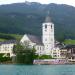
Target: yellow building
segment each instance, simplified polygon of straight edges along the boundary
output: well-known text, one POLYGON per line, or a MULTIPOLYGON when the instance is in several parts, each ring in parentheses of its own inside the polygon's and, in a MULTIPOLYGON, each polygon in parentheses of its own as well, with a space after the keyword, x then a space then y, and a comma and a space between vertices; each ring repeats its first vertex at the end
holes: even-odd
POLYGON ((4 54, 4 56, 10 55, 8 56, 12 57, 13 55, 13 48, 16 43, 16 41, 14 40, 8 40, 10 41, 0 42, 0 54, 4 54))
POLYGON ((58 48, 54 48, 51 52, 52 57, 58 59, 65 59, 66 58, 66 54, 67 50, 65 49, 61 49, 57 47, 58 48))

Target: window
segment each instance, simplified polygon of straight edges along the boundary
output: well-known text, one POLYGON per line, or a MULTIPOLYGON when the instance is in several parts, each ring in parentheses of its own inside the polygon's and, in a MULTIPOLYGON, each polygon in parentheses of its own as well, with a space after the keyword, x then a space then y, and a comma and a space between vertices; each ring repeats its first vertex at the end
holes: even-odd
POLYGON ((45 25, 45 28, 47 28, 47 25, 45 25))
POLYGON ((58 57, 60 57, 59 54, 58 57))
POLYGON ((51 28, 52 30, 52 26, 51 24, 51 28))
POLYGON ((47 39, 44 40, 47 41, 47 39))
POLYGON ((45 33, 47 31, 45 28, 45 33))
POLYGON ((52 28, 51 31, 52 32, 53 32, 52 28))
POLYGON ((54 57, 57 57, 57 55, 54 55, 54 57))
POLYGON ((40 49, 41 51, 41 46, 40 49))
POLYGON ((39 47, 37 47, 37 50, 39 50, 39 47))
POLYGON ((53 41, 52 37, 51 40, 52 41, 53 41))

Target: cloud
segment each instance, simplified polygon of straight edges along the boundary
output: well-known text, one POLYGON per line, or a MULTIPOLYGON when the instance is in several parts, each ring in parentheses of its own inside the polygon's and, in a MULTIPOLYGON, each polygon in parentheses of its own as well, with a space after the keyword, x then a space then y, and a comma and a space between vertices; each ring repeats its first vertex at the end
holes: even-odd
POLYGON ((7 4, 19 2, 23 2, 27 1, 32 2, 39 2, 45 4, 52 3, 65 4, 71 5, 75 6, 75 0, 0 0, 0 4, 7 4))
POLYGON ((7 4, 20 2, 25 2, 25 0, 0 0, 0 4, 7 4))
POLYGON ((66 4, 75 6, 75 0, 28 0, 32 2, 32 1, 39 2, 40 2, 44 4, 54 3, 61 4, 66 4))

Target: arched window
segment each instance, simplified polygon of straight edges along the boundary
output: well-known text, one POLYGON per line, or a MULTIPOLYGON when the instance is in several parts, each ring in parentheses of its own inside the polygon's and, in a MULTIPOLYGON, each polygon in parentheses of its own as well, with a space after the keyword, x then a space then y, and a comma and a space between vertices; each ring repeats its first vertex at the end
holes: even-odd
POLYGON ((47 28, 47 25, 45 25, 45 28, 47 28))
POLYGON ((51 24, 51 28, 52 30, 52 26, 51 24))

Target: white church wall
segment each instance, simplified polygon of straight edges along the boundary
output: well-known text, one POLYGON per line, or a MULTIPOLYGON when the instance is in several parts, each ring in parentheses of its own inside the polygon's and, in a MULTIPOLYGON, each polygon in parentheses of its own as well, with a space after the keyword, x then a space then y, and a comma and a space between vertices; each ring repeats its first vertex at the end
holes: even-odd
POLYGON ((50 55, 51 53, 52 48, 54 48, 54 24, 51 22, 47 22, 49 23, 43 23, 42 26, 42 41, 44 45, 45 49, 45 54, 50 55))
POLYGON ((36 51, 36 54, 43 55, 44 55, 44 46, 40 45, 36 45, 35 47, 36 51))
POLYGON ((28 44, 28 46, 32 47, 37 44, 35 43, 34 43, 30 40, 26 34, 25 34, 21 40, 20 43, 24 45, 28 44))
POLYGON ((26 34, 22 37, 22 38, 20 42, 22 42, 22 43, 27 40, 30 41, 26 34))

